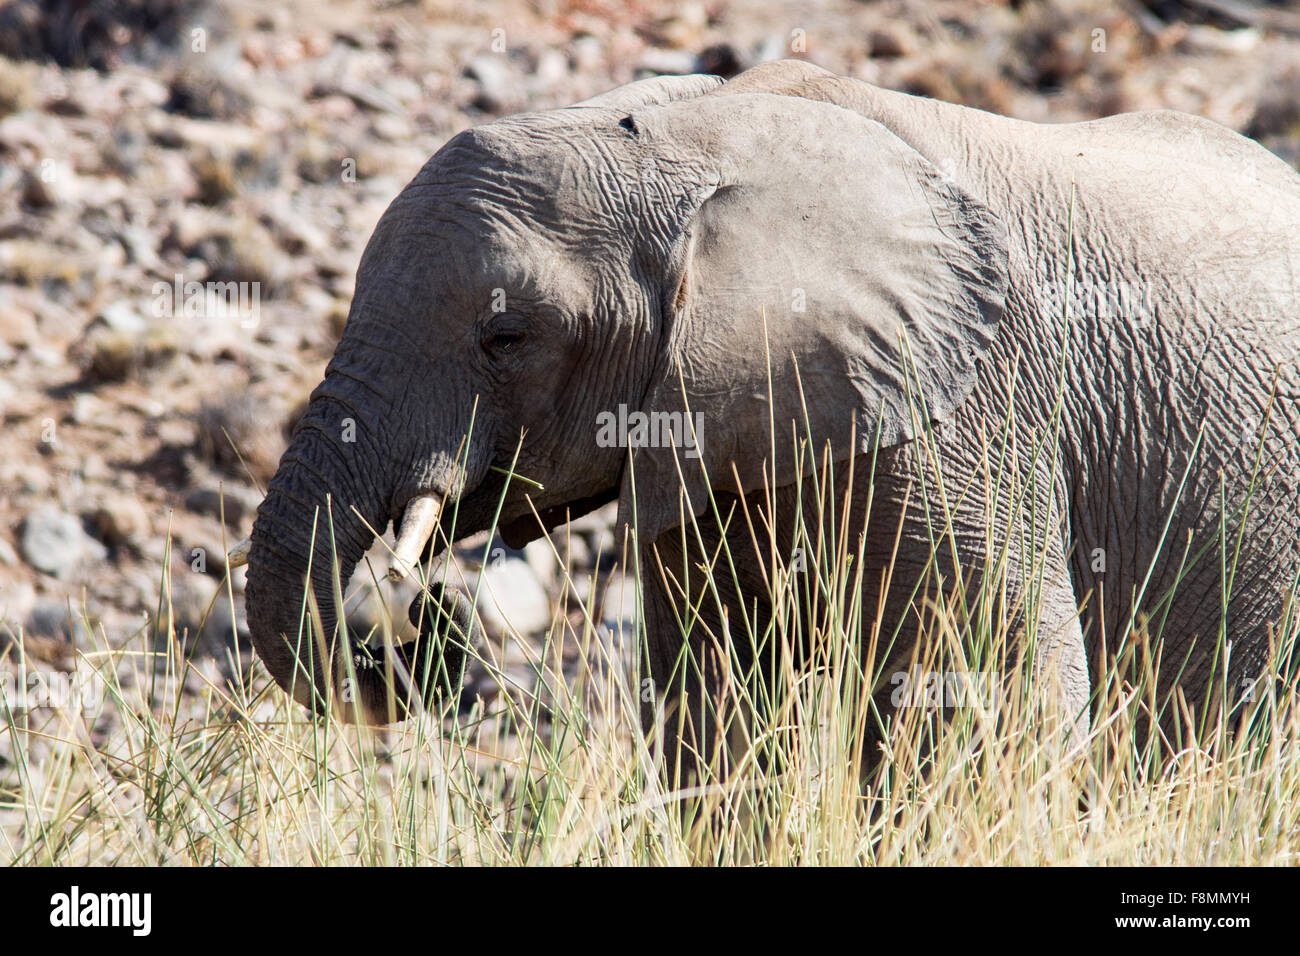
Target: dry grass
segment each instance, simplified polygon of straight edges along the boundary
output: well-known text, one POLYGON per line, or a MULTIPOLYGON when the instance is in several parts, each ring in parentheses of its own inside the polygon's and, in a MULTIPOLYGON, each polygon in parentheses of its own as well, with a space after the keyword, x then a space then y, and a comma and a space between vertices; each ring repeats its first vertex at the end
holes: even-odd
MULTIPOLYGON (((1105 702, 1083 749, 1066 754, 1051 731, 1062 716, 1043 712, 1036 676, 1007 649, 1026 638, 992 631, 978 597, 930 607, 928 639, 914 659, 913 672, 1001 673, 996 706, 906 707, 878 714, 867 691, 891 680, 862 664, 862 649, 878 637, 863 610, 849 536, 810 538, 810 578, 823 606, 808 668, 780 674, 775 688, 736 673, 736 712, 748 716, 733 775, 679 792, 664 789, 660 747, 640 734, 636 643, 598 629, 593 609, 560 608, 534 667, 539 677, 534 690, 517 689, 458 714, 433 712, 383 731, 311 718, 268 681, 258 663, 234 660, 235 681, 221 680, 209 663, 183 660, 166 606, 126 644, 111 648, 102 633, 77 653, 76 670, 97 692, 87 708, 4 709, 13 762, 0 768, 0 858, 22 864, 400 864, 869 864, 898 865, 1291 864, 1300 845, 1300 739, 1288 659, 1279 659, 1255 699, 1229 719, 1220 711, 1189 745, 1135 732, 1156 702, 1139 660, 1116 661, 1097 692, 1105 702), (576 679, 565 677, 562 652, 576 644, 586 665, 576 679), (772 695, 767 718, 751 705, 754 692, 772 695), (877 746, 863 752, 869 726, 884 729, 877 746)), ((774 637, 790 641, 804 624, 794 610, 793 575, 773 562, 774 637)), ((980 588, 997 589, 1003 569, 993 560, 980 588)), ((1278 633, 1280 648, 1294 643, 1293 614, 1278 633)))

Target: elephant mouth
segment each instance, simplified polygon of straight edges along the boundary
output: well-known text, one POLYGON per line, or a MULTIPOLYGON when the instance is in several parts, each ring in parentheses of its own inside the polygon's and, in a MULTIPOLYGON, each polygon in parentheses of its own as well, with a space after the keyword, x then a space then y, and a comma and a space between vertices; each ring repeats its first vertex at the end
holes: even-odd
MULTIPOLYGON (((452 543, 491 527, 496 518, 500 497, 505 487, 504 480, 493 477, 455 503, 436 493, 427 491, 412 495, 399 510, 400 517, 394 524, 398 530, 397 541, 388 571, 389 580, 402 580, 425 557, 439 555, 452 543)), ((507 547, 518 549, 558 527, 617 499, 620 484, 614 483, 602 491, 568 500, 498 522, 497 530, 507 547)))
POLYGON ((596 494, 582 497, 540 510, 536 515, 530 513, 499 525, 498 530, 503 540, 509 547, 518 549, 565 523, 589 513, 618 498, 618 486, 614 485, 596 494))

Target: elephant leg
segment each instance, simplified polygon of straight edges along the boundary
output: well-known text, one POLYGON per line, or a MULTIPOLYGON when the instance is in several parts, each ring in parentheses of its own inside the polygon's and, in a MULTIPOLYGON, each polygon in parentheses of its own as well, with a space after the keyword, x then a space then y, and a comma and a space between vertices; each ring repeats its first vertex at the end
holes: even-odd
POLYGON ((1034 671, 1043 699, 1054 719, 1061 721, 1061 740, 1072 750, 1083 745, 1090 726, 1090 674, 1073 582, 1059 536, 1053 535, 1043 556, 1044 572, 1039 599, 1034 671))
MULTIPOLYGON (((643 702, 645 725, 662 722, 668 766, 683 779, 726 779, 753 723, 769 713, 784 664, 797 671, 814 650, 779 638, 772 611, 773 568, 787 565, 814 582, 832 580, 845 556, 826 553, 826 541, 848 541, 849 568, 861 553, 864 618, 860 634, 822 620, 829 609, 817 606, 819 588, 797 580, 784 594, 802 620, 798 635, 830 634, 858 640, 875 680, 877 710, 882 716, 893 710, 897 676, 908 675, 944 626, 931 615, 936 608, 953 608, 953 588, 963 588, 967 612, 984 616, 969 625, 1015 643, 996 659, 1016 668, 1031 653, 1032 672, 1046 710, 1065 745, 1080 745, 1088 730, 1089 677, 1074 588, 1064 548, 1062 497, 1054 492, 1052 469, 1036 468, 1030 484, 988 476, 971 427, 948 430, 924 476, 917 450, 907 445, 859 457, 851 471, 843 464, 827 483, 779 489, 771 502, 716 495, 721 520, 700 518, 686 530, 674 529, 641 553, 649 669, 661 711, 643 702), (774 512, 778 555, 762 553, 768 543, 755 544, 754 529, 765 528, 774 512)), ((948 675, 980 680, 987 693, 998 693, 997 675, 948 675)))
MULTIPOLYGON (((882 717, 900 706, 929 706, 930 698, 914 693, 898 693, 899 686, 912 687, 918 679, 973 679, 974 675, 916 674, 917 663, 927 659, 927 643, 960 626, 966 640, 986 633, 1011 644, 1004 651, 987 647, 999 669, 1019 667, 1029 653, 1040 704, 1056 723, 1039 729, 1056 734, 1067 747, 1081 745, 1088 731, 1089 674, 1076 596, 1065 549, 1063 496, 1058 489, 1060 472, 1043 463, 1019 468, 1013 449, 1000 472, 992 463, 1004 458, 997 448, 983 449, 979 425, 962 414, 953 428, 944 429, 930 450, 919 445, 880 450, 872 483, 854 483, 855 512, 864 514, 864 605, 877 608, 872 639, 879 650, 875 699, 882 717), (951 620, 955 588, 962 588, 966 620, 951 620)), ((980 685, 1005 686, 1005 674, 980 674, 980 685)), ((959 698, 957 707, 976 703, 959 698)))
POLYGON ((761 719, 771 695, 772 664, 779 656, 769 633, 771 610, 766 572, 755 558, 738 497, 719 494, 717 498, 724 513, 721 525, 710 516, 701 516, 685 528, 672 529, 640 552, 646 634, 645 660, 653 692, 641 695, 642 721, 646 732, 662 730, 665 762, 671 782, 682 785, 727 779, 747 752, 755 722, 761 719))
POLYGON ((1300 538, 1294 530, 1300 509, 1300 494, 1290 478, 1296 471, 1290 425, 1272 431, 1266 448, 1240 440, 1240 422, 1219 423, 1210 409, 1201 412, 1207 431, 1206 446, 1232 449, 1229 459, 1206 451, 1202 462, 1187 454, 1168 462, 1163 442, 1124 451, 1125 456, 1144 454, 1139 466, 1115 470, 1108 488, 1081 488, 1073 504, 1076 576, 1089 599, 1084 617, 1090 665, 1115 670, 1124 681, 1146 687, 1145 673, 1154 672, 1154 724, 1145 710, 1135 715, 1135 736, 1141 747, 1155 730, 1170 748, 1181 748, 1192 735, 1215 727, 1221 706, 1244 711, 1268 685, 1255 683, 1270 664, 1270 648, 1286 627, 1291 587, 1300 568, 1300 538), (1157 475, 1139 495, 1134 491, 1143 475, 1157 475), (1257 466, 1253 491, 1249 480, 1257 466))

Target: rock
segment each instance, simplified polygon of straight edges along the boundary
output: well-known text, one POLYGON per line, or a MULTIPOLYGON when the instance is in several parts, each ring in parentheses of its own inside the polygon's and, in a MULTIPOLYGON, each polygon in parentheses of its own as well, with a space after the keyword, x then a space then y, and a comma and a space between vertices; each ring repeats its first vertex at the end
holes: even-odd
POLYGON ((0 289, 0 340, 13 348, 28 348, 39 341, 40 333, 35 313, 23 301, 15 301, 12 289, 0 289))
POLYGON ((885 59, 902 57, 915 52, 915 45, 910 36, 900 28, 889 27, 874 30, 869 34, 868 45, 869 55, 875 58, 885 59))
POLYGON ((220 489, 210 488, 200 488, 189 493, 184 500, 186 510, 220 520, 223 514, 228 527, 237 528, 243 527, 246 523, 250 524, 259 502, 256 492, 242 486, 227 484, 220 489))
POLYGON ((30 77, 23 65, 0 56, 0 116, 21 112, 31 106, 35 101, 34 86, 30 77))
POLYGON ((1225 30, 1197 24, 1187 26, 1184 35, 1178 43, 1179 52, 1195 54, 1222 54, 1241 55, 1248 54, 1258 46, 1263 36, 1259 30, 1249 27, 1232 30, 1225 30))
POLYGON ((412 128, 410 122, 403 116, 394 115, 389 113, 384 113, 374 117, 373 126, 375 134, 382 139, 389 142, 402 143, 409 141, 412 135, 412 128))
POLYGON ((490 631, 497 634, 512 632, 530 634, 545 630, 550 625, 552 612, 549 598, 534 572, 524 560, 507 557, 499 560, 490 560, 468 589, 470 596, 478 593, 478 611, 485 627, 490 631))
POLYGON ((136 543, 148 535, 150 528, 149 516, 139 499, 133 495, 115 495, 94 510, 91 515, 91 522, 101 540, 110 546, 119 547, 123 545, 136 543))
POLYGON ((570 46, 573 65, 576 72, 584 74, 599 73, 604 71, 607 54, 604 42, 597 36, 588 34, 574 38, 570 46))
POLYGON ((224 600, 224 595, 218 595, 221 588, 217 581, 205 574, 178 568, 169 575, 170 587, 165 591, 161 618, 158 623, 156 634, 160 643, 167 638, 169 620, 176 638, 188 648, 201 637, 206 622, 210 622, 209 607, 216 601, 224 600))
POLYGON ((331 239, 308 214, 284 197, 270 199, 262 208, 262 218, 268 221, 272 236, 285 251, 293 255, 318 255, 332 247, 331 239))
MULTIPOLYGON (((205 278, 209 281, 258 283, 260 299, 272 298, 288 278, 292 264, 279 249, 267 227, 251 215, 235 214, 200 206, 187 205, 177 211, 162 241, 161 252, 178 253, 188 258, 201 260, 209 268, 206 277, 190 274, 182 276, 187 281, 205 278)), ((167 299, 170 308, 165 310, 173 319, 194 318, 185 314, 187 307, 193 308, 189 299, 177 305, 174 294, 167 299)))
POLYGON ((568 58, 558 50, 554 49, 545 49, 540 54, 534 76, 536 82, 544 87, 552 87, 566 78, 569 71, 568 58))
POLYGON ((662 49, 652 48, 646 50, 637 64, 637 69, 646 73, 662 75, 683 75, 692 73, 695 69, 696 55, 687 49, 662 49))
POLYGON ((233 79, 229 70, 185 68, 179 71, 173 79, 165 109, 200 119, 232 120, 247 116, 251 106, 251 99, 247 91, 233 79))
POLYGON ((32 209, 43 210, 55 205, 57 199, 50 182, 30 171, 25 171, 20 186, 20 196, 22 204, 32 209))
POLYGON ((249 468, 255 477, 265 481, 272 476, 286 443, 278 425, 284 415, 281 410, 249 393, 241 391, 206 401, 201 407, 197 417, 199 450, 204 459, 227 469, 230 473, 243 476, 249 468))
POLYGON ((45 598, 35 602, 27 615, 26 630, 32 634, 45 637, 52 637, 64 635, 68 632, 69 616, 68 603, 55 599, 45 598))
POLYGON ((479 90, 471 105, 486 112, 502 112, 520 99, 520 84, 508 60, 503 55, 484 53, 475 56, 466 69, 466 75, 478 82, 479 90))
POLYGON ((299 177, 307 182, 315 184, 331 183, 340 177, 342 168, 339 149, 334 143, 321 136, 307 132, 297 142, 296 167, 299 177))
POLYGON ((11 544, 4 538, 0 536, 0 565, 11 567, 16 566, 19 561, 17 553, 11 544))
POLYGON ((693 0, 671 5, 669 14, 654 20, 644 26, 644 31, 652 43, 667 48, 695 48, 699 46, 703 33, 708 26, 709 14, 704 4, 693 0))
POLYGON ((571 576, 571 583, 570 590, 572 594, 571 602, 575 601, 583 607, 587 608, 595 587, 595 574, 588 571, 572 571, 571 576))
POLYGON ((83 458, 80 470, 83 480, 92 481, 99 481, 109 478, 111 474, 107 464, 99 454, 90 453, 83 458))
POLYGON ((692 72, 709 74, 732 78, 749 67, 741 55, 731 44, 722 43, 706 47, 696 58, 692 72))
POLYGON ((84 366, 88 375, 94 380, 100 382, 117 382, 129 380, 143 364, 144 356, 140 341, 135 335, 118 332, 107 328, 97 328, 88 335, 84 347, 84 366))
POLYGON ((755 62, 760 63, 787 58, 790 54, 789 45, 789 38, 786 34, 776 33, 767 35, 759 46, 754 58, 755 62))
MULTIPOLYGON (((561 569, 550 544, 545 539, 539 539, 526 545, 523 550, 524 560, 532 571, 541 585, 548 590, 553 590, 560 575, 561 569)), ((561 544, 557 541, 557 547, 561 544)))
POLYGON ((98 316, 109 328, 119 333, 139 336, 144 334, 147 328, 147 321, 129 301, 119 300, 105 307, 98 316))
POLYGON ((107 552, 103 545, 85 532, 80 518, 52 507, 43 507, 27 515, 20 544, 25 561, 36 569, 59 578, 70 578, 82 565, 106 559, 107 552))
POLYGON ((562 559, 566 560, 568 568, 571 574, 579 570, 585 570, 592 566, 593 557, 588 544, 583 536, 576 534, 564 536, 556 541, 556 546, 562 559))
POLYGON ((264 147, 260 145, 249 149, 232 150, 222 147, 203 150, 195 159, 194 166, 199 201, 211 207, 251 191, 262 189, 272 189, 280 184, 280 157, 266 151, 264 147))
POLYGON ((234 607, 222 588, 202 629, 199 652, 224 660, 228 652, 237 646, 246 661, 252 649, 243 600, 236 596, 234 607))
POLYGON ((628 641, 635 632, 637 620, 637 603, 638 593, 637 582, 633 576, 622 573, 617 573, 611 577, 606 587, 601 607, 601 623, 613 633, 628 641))
POLYGON ((1245 135, 1259 140, 1284 157, 1288 151, 1295 153, 1297 144, 1300 140, 1300 69, 1292 69, 1283 72, 1265 89, 1256 104, 1254 112, 1244 131, 1245 135))
MULTIPOLYGON (((29 617, 36 603, 35 590, 29 582, 20 580, 0 582, 0 628, 15 635, 18 629, 29 617)), ((3 653, 4 641, 0 638, 0 653, 3 653)))
POLYGON ((28 637, 57 639, 53 645, 38 641, 28 645, 29 652, 41 648, 41 654, 53 653, 59 657, 66 651, 66 647, 59 649, 64 641, 70 640, 74 646, 87 647, 93 645, 96 638, 92 631, 98 631, 101 622, 96 615, 75 600, 70 602, 64 598, 46 597, 35 601, 28 615, 25 630, 28 637))
POLYGON ((589 551, 592 556, 592 565, 607 568, 612 564, 621 560, 623 556, 623 549, 619 539, 612 527, 604 526, 595 529, 588 534, 588 543, 589 551))
POLYGON ((138 117, 129 113, 121 117, 114 125, 109 140, 105 145, 102 158, 104 167, 127 177, 133 177, 146 160, 149 146, 147 132, 138 117))

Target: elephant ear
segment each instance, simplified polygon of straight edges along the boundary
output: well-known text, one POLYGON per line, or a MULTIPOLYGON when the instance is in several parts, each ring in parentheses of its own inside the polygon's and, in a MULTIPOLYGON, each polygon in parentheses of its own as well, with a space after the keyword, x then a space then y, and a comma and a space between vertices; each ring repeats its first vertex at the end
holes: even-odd
POLYGON ((625 440, 633 450, 620 493, 620 524, 634 525, 643 543, 709 507, 708 491, 747 494, 796 479, 796 434, 820 454, 827 441, 841 462, 857 453, 910 440, 929 421, 947 420, 973 390, 978 366, 994 341, 1007 290, 1006 229, 987 208, 946 180, 926 159, 881 124, 834 105, 765 93, 741 93, 634 110, 622 124, 679 186, 669 224, 656 223, 667 279, 659 361, 638 418, 630 416, 625 440))

